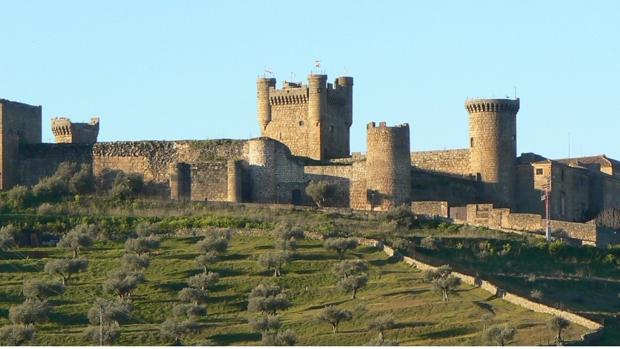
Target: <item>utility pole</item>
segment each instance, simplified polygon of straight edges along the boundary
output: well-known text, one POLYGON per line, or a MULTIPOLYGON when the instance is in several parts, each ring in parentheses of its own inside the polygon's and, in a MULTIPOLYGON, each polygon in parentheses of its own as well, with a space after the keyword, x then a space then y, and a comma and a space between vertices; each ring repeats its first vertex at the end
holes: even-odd
POLYGON ((546 217, 545 222, 545 236, 547 241, 551 241, 550 223, 549 218, 550 220, 549 214, 550 216, 550 203, 551 181, 551 174, 549 174, 549 177, 544 189, 545 189, 544 200, 545 198, 545 213, 546 217))

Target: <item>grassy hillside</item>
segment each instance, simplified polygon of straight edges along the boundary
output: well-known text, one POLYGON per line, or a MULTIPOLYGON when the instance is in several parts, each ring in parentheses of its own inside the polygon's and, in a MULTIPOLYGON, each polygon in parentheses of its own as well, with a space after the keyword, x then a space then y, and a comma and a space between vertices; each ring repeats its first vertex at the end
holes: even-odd
MULTIPOLYGON (((247 320, 256 315, 246 312, 248 293, 264 279, 275 280, 286 290, 292 306, 280 314, 285 328, 295 330, 300 345, 362 345, 376 338, 376 334, 367 330, 369 321, 381 315, 392 314, 397 326, 386 333, 387 339, 396 340, 402 345, 461 345, 480 344, 483 314, 494 314, 493 323, 508 323, 518 329, 513 344, 526 345, 546 344, 552 337, 545 324, 549 316, 528 311, 496 298, 485 292, 465 285, 446 302, 425 283, 420 272, 392 259, 370 247, 361 247, 348 254, 347 258, 361 258, 370 265, 368 286, 360 291, 355 301, 335 287, 336 279, 330 272, 337 259, 335 253, 326 251, 319 240, 300 241, 297 257, 285 267, 283 277, 274 279, 257 264, 259 254, 273 249, 275 240, 267 236, 234 235, 228 253, 211 268, 221 275, 221 279, 210 294, 208 302, 208 316, 200 319, 200 332, 183 337, 183 344, 247 345, 260 343, 260 334, 252 331, 247 320), (342 324, 339 333, 332 334, 329 325, 315 321, 321 309, 331 304, 353 311, 353 320, 342 324)), ((134 307, 132 319, 121 327, 122 334, 118 345, 156 345, 169 344, 158 336, 158 325, 169 315, 178 291, 186 286, 186 278, 201 272, 194 264, 194 257, 198 254, 195 245, 199 238, 166 238, 159 249, 150 257, 151 265, 145 273, 147 279, 132 296, 134 307)), ((110 271, 118 269, 123 251, 123 242, 107 241, 98 243, 81 254, 91 262, 88 271, 71 280, 64 295, 51 298, 54 308, 50 323, 38 325, 37 345, 68 345, 87 344, 81 334, 88 323, 86 314, 94 298, 105 295, 101 285, 110 271)), ((25 279, 52 279, 41 271, 46 261, 53 258, 70 257, 70 252, 55 247, 19 248, 12 252, 4 252, 0 264, 0 325, 6 325, 9 306, 22 302, 21 285, 25 279)), ((566 339, 577 339, 584 329, 572 324, 565 335, 566 339)))

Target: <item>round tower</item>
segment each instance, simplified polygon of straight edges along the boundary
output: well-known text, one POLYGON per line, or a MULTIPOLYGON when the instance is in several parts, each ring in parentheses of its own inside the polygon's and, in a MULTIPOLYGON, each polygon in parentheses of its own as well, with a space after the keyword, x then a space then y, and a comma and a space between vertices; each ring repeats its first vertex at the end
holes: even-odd
POLYGON ((271 120, 271 110, 269 96, 269 92, 270 88, 275 88, 276 82, 276 78, 257 78, 257 100, 258 118, 261 134, 262 135, 265 129, 271 120))
POLYGON ((466 101, 465 106, 469 114, 470 156, 470 172, 477 177, 482 184, 482 199, 499 207, 515 208, 516 166, 516 116, 520 107, 520 99, 472 99, 466 101))
POLYGON ((353 116, 352 109, 353 81, 353 77, 342 76, 337 78, 336 79, 336 87, 340 89, 344 89, 346 92, 345 105, 345 109, 344 114, 346 125, 350 127, 352 124, 352 114, 353 116))
POLYGON ((403 204, 410 204, 411 189, 410 133, 408 124, 403 124, 392 127, 387 127, 385 122, 381 122, 378 127, 372 122, 367 125, 367 155, 366 159, 367 193, 368 202, 371 209, 378 208, 383 210, 403 204))
POLYGON ((319 74, 310 74, 308 77, 308 136, 308 157, 318 160, 322 160, 326 157, 327 149, 325 149, 325 142, 323 138, 322 125, 323 118, 326 113, 327 107, 327 75, 319 74))
POLYGON ((251 197, 253 202, 264 203, 275 202, 277 193, 276 182, 276 146, 277 142, 268 138, 256 138, 248 141, 248 162, 250 171, 251 185, 251 197))
POLYGON ((240 161, 230 159, 227 163, 227 193, 228 201, 238 203, 242 201, 242 179, 241 166, 240 161))

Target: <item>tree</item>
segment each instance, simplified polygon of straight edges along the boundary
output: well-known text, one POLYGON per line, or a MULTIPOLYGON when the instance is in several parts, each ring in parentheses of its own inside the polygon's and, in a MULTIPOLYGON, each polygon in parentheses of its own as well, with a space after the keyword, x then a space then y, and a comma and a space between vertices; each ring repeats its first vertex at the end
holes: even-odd
POLYGON ((286 295, 279 286, 261 283, 250 292, 248 303, 248 311, 253 312, 261 312, 267 314, 276 315, 277 311, 287 309, 290 305, 286 295))
POLYGON ((7 197, 9 201, 13 208, 18 209, 23 208, 32 198, 32 192, 26 187, 21 185, 17 185, 10 189, 7 193, 7 197))
POLYGON ((350 311, 340 309, 335 306, 329 306, 324 308, 318 317, 318 320, 329 323, 332 327, 333 334, 337 333, 338 327, 341 322, 350 320, 352 319, 352 315, 350 311))
POLYGON ((70 249, 73 253, 73 258, 78 258, 79 254, 80 248, 87 248, 91 246, 93 242, 92 239, 95 230, 95 226, 93 225, 80 224, 68 232, 57 244, 58 247, 65 247, 70 249))
POLYGON ((204 239, 197 243, 198 250, 203 253, 207 253, 211 252, 221 254, 226 252, 229 243, 230 237, 222 234, 209 234, 204 239))
POLYGON ((281 270, 284 264, 286 264, 290 259, 290 255, 286 252, 277 252, 275 253, 267 253, 260 255, 258 260, 259 264, 266 268, 268 270, 273 270, 273 277, 277 277, 281 276, 281 270))
POLYGON ((209 251, 209 252, 200 255, 195 258, 195 262, 199 267, 203 268, 203 272, 206 273, 208 272, 208 268, 211 264, 216 263, 219 259, 218 255, 217 253, 213 251, 209 251))
POLYGON ((305 191, 308 196, 310 196, 318 208, 323 208, 328 199, 334 194, 335 190, 334 186, 324 181, 311 181, 306 187, 305 191))
POLYGON ((284 331, 279 331, 275 333, 270 333, 266 335, 262 338, 261 344, 265 346, 294 346, 297 341, 297 336, 293 330, 288 329, 284 331))
POLYGON ((368 281, 368 277, 365 273, 361 273, 361 274, 344 277, 338 282, 338 285, 343 291, 352 293, 352 299, 355 299, 358 290, 366 286, 368 281))
POLYGON ((84 271, 88 268, 88 260, 84 259, 58 259, 47 262, 43 270, 50 275, 57 275, 61 277, 62 283, 65 286, 73 274, 75 274, 84 271))
POLYGON ((162 233, 162 229, 160 225, 161 224, 146 222, 140 222, 136 227, 136 234, 140 237, 144 237, 155 236, 161 233, 162 233))
POLYGON ((8 325, 0 328, 0 345, 5 346, 20 346, 26 344, 30 344, 34 341, 36 333, 36 328, 32 325, 8 325))
POLYGON ((263 333, 276 332, 281 328, 281 322, 277 316, 273 315, 265 315, 258 318, 250 320, 249 323, 253 330, 263 333))
POLYGON ((184 317, 191 319, 202 316, 207 316, 207 309, 204 305, 184 304, 178 304, 173 307, 172 312, 173 316, 177 318, 184 317))
POLYGON ((144 180, 141 174, 135 173, 126 174, 122 172, 118 172, 111 187, 110 192, 111 196, 115 198, 123 200, 127 199, 132 198, 141 193, 144 186, 144 180))
POLYGON ((154 236, 150 236, 148 237, 141 237, 134 239, 128 239, 125 243, 125 248, 126 252, 130 253, 134 253, 140 256, 144 254, 150 253, 156 249, 159 248, 160 244, 159 240, 154 236))
POLYGON ((165 320, 159 327, 161 336, 166 339, 173 340, 173 344, 178 346, 182 345, 181 339, 184 334, 191 332, 196 330, 198 326, 196 322, 189 320, 178 318, 171 317, 165 320))
POLYGON ((208 295, 207 291, 190 287, 186 287, 179 291, 178 298, 181 301, 187 303, 192 303, 196 306, 203 303, 206 303, 208 295))
POLYGON ((555 334, 555 340, 558 345, 563 343, 563 340, 561 336, 562 335, 562 331, 570 326, 570 322, 562 317, 555 316, 550 319, 549 318, 548 325, 549 329, 555 334))
POLYGON ((278 239, 276 243, 276 249, 279 249, 292 255, 294 254, 297 248, 297 240, 302 240, 304 237, 304 233, 301 228, 296 226, 292 228, 288 223, 283 222, 278 224, 275 229, 278 239))
POLYGON ((205 291, 210 287, 216 284, 219 280, 219 273, 210 272, 208 273, 204 273, 190 277, 188 280, 188 286, 205 291))
POLYGON ((131 318, 132 307, 130 303, 123 301, 114 301, 98 298, 90 309, 87 314, 90 324, 86 329, 83 334, 85 338, 96 344, 102 343, 106 345, 111 345, 115 343, 120 336, 120 323, 127 321, 131 318))
POLYGON ((430 250, 437 250, 438 248, 438 240, 430 236, 429 236, 422 239, 421 239, 420 243, 420 247, 430 250))
POLYGON ((378 342, 382 345, 385 341, 384 331, 394 328, 395 324, 393 319, 389 316, 382 316, 384 317, 375 318, 370 321, 369 326, 369 330, 378 332, 379 336, 378 342))
POLYGON ((354 238, 329 238, 324 241, 324 247, 328 250, 333 250, 337 252, 339 259, 343 259, 345 255, 348 250, 356 249, 358 245, 358 241, 354 238))
POLYGON ((513 339, 516 333, 516 328, 512 327, 505 326, 501 327, 497 325, 489 327, 483 331, 482 336, 483 340, 486 345, 491 345, 504 346, 513 339))
POLYGON ((24 296, 28 299, 35 299, 41 301, 53 296, 57 295, 61 295, 65 291, 65 287, 62 283, 56 282, 46 283, 42 281, 33 279, 24 282, 22 290, 24 296))
POLYGON ((36 323, 42 323, 47 321, 50 311, 50 307, 46 301, 40 301, 31 299, 27 299, 23 304, 9 307, 9 319, 13 324, 32 325, 36 323))
POLYGON ((121 259, 121 266, 123 270, 136 272, 141 271, 149 267, 150 263, 148 257, 139 255, 132 253, 125 253, 121 259))
POLYGON ((354 260, 345 260, 338 263, 334 266, 333 271, 336 276, 342 278, 347 277, 353 275, 357 275, 362 273, 368 271, 368 265, 363 261, 359 259, 354 260))
POLYGON ((448 301, 448 297, 449 293, 453 293, 460 284, 460 279, 452 275, 452 271, 448 264, 440 267, 435 270, 427 270, 424 275, 424 280, 431 283, 436 291, 442 294, 443 297, 443 301, 448 301))
POLYGON ((85 194, 92 193, 95 189, 95 178, 92 172, 92 167, 88 164, 82 164, 79 170, 68 180, 69 191, 75 194, 85 194))
POLYGON ((410 206, 404 204, 394 207, 390 208, 386 214, 386 218, 388 222, 390 222, 400 229, 407 229, 413 226, 415 218, 410 206))
POLYGON ((15 241, 15 236, 19 233, 19 229, 13 225, 9 224, 0 228, 0 250, 8 250, 13 248, 16 246, 15 241))
POLYGON ((136 272, 124 270, 120 270, 111 273, 108 278, 103 284, 104 291, 108 292, 113 293, 119 297, 119 299, 129 299, 131 296, 131 294, 138 286, 141 283, 145 280, 144 275, 140 272, 136 272))

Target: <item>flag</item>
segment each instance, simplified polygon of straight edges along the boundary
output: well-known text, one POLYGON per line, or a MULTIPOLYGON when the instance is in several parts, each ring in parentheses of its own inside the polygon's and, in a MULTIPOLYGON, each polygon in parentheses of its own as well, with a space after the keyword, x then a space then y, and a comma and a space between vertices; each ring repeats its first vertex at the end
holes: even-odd
POLYGON ((316 68, 320 68, 320 61, 319 60, 315 60, 315 66, 316 68))
POLYGON ((269 69, 266 68, 264 71, 265 71, 265 73, 273 75, 273 72, 269 69))
POLYGON ((541 201, 545 201, 546 197, 546 195, 547 194, 543 193, 541 195, 541 201))

